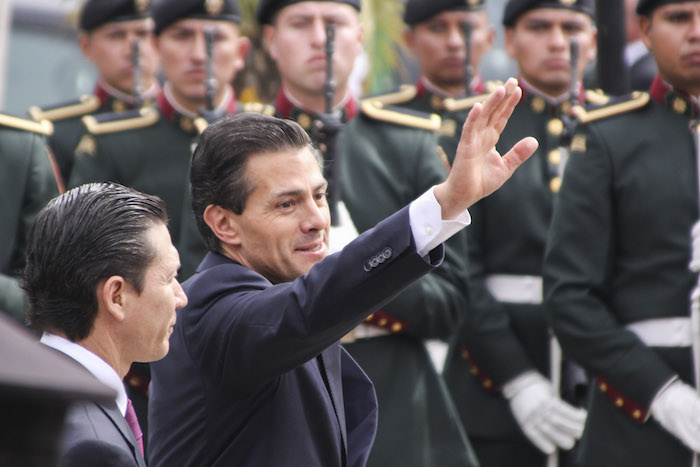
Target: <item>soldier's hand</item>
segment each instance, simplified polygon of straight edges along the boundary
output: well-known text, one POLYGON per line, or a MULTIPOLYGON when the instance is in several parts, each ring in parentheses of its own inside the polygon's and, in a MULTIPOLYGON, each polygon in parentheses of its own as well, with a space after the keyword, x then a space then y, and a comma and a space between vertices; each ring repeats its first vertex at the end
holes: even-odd
POLYGON ((700 396, 692 387, 680 381, 676 380, 658 394, 651 405, 650 411, 655 420, 665 429, 672 434, 691 450, 700 453, 700 396))
POLYGON ((511 78, 504 85, 495 89, 482 104, 478 103, 472 108, 463 127, 459 144, 450 174, 445 182, 437 186, 434 191, 436 199, 441 205, 443 219, 453 219, 477 201, 495 191, 507 181, 518 166, 534 153, 538 145, 537 141, 531 137, 524 138, 502 157, 496 150, 495 146, 511 114, 521 98, 522 92, 515 79, 511 78))
POLYGON ((582 434, 587 414, 585 410, 573 407, 556 396, 549 381, 538 373, 533 371, 520 376, 505 385, 503 389, 504 396, 508 399, 511 410, 522 431, 533 444, 545 454, 553 454, 557 447, 567 450, 573 447, 582 434))

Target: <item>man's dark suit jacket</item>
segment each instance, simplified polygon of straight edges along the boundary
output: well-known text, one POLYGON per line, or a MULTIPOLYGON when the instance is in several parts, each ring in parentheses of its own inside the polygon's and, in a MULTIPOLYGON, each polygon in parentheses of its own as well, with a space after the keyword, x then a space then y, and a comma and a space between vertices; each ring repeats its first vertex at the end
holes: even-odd
POLYGON ((146 467, 146 463, 137 445, 136 440, 131 429, 119 410, 115 402, 108 404, 100 404, 93 402, 83 402, 75 404, 69 409, 64 430, 60 467, 132 467, 146 467))
POLYGON ((150 466, 276 466, 333 467, 364 465, 376 432, 376 397, 371 383, 337 340, 413 282, 442 262, 443 247, 431 251, 427 262, 417 254, 409 224, 408 208, 403 209, 345 247, 341 252, 330 256, 293 282, 274 285, 255 272, 220 255, 209 252, 195 275, 183 284, 190 304, 179 312, 167 357, 152 365, 149 412, 150 466))

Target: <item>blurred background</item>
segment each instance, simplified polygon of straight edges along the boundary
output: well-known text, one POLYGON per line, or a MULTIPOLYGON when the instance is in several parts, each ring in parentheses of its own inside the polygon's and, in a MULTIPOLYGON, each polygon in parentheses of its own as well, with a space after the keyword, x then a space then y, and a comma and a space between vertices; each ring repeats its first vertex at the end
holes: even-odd
MULTIPOLYGON (((81 0, 0 0, 0 109, 11 114, 24 115, 29 106, 61 103, 92 91, 96 76, 90 64, 83 58, 76 41, 75 21, 81 0)), ((367 29, 364 61, 358 64, 358 71, 365 78, 359 81, 363 93, 372 94, 390 91, 402 83, 413 83, 417 75, 417 67, 403 47, 401 40, 403 25, 401 20, 402 0, 363 0, 363 20, 367 29)), ((245 100, 270 101, 278 86, 276 72, 270 63, 260 45, 258 28, 250 21, 258 0, 239 0, 245 17, 244 30, 256 46, 247 59, 247 69, 238 76, 234 84, 239 95, 245 100)), ((504 0, 488 0, 488 9, 492 24, 498 33, 495 46, 482 62, 482 76, 486 79, 503 79, 514 74, 515 66, 503 50, 503 32, 500 22, 504 0)))

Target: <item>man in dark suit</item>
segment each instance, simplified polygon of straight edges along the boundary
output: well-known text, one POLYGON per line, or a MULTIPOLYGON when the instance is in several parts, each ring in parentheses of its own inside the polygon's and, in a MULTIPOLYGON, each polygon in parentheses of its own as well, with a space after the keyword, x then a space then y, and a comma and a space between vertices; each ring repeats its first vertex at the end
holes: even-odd
POLYGON ((513 79, 470 114, 458 156, 449 178, 333 255, 328 256, 329 212, 325 197, 326 184, 306 133, 297 123, 260 115, 238 115, 220 120, 205 131, 192 159, 191 177, 193 206, 199 229, 210 251, 194 276, 184 283, 192 302, 179 316, 169 357, 153 365, 149 417, 152 465, 323 466, 364 466, 376 429, 376 402, 372 385, 359 367, 339 345, 338 340, 413 281, 429 272, 442 261, 442 242, 469 222, 466 208, 501 185, 537 145, 533 138, 522 141, 501 159, 492 148, 521 93, 513 79))
POLYGON ((109 403, 82 402, 73 405, 67 416, 63 442, 62 461, 64 466, 104 466, 107 459, 114 459, 124 466, 145 466, 141 440, 142 436, 133 407, 127 397, 122 380, 133 361, 148 362, 162 358, 168 352, 170 335, 175 322, 175 309, 185 305, 187 300, 176 278, 180 260, 167 231, 167 214, 162 200, 116 184, 93 184, 78 187, 51 201, 38 215, 29 235, 27 260, 23 280, 29 303, 28 320, 33 328, 43 333, 41 342, 67 355, 80 367, 114 390, 118 396, 109 403))

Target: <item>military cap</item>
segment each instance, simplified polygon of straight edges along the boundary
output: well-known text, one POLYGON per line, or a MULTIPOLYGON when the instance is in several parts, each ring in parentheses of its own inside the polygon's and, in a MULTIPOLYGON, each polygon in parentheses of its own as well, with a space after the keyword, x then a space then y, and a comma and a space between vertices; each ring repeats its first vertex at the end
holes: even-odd
POLYGON ((79 21, 79 28, 85 31, 91 31, 106 23, 131 20, 145 18, 150 16, 150 0, 86 0, 81 10, 79 21))
POLYGON ((273 20, 277 12, 284 8, 293 4, 300 3, 306 1, 331 1, 337 3, 343 3, 354 7, 359 11, 361 8, 361 0, 260 0, 256 13, 256 17, 259 24, 270 24, 273 20))
POLYGON ((509 0, 504 9, 502 24, 507 27, 512 27, 520 16, 533 9, 548 8, 561 8, 568 9, 588 14, 592 17, 594 16, 594 0, 509 0))
POLYGON ((152 13, 155 23, 155 34, 158 35, 166 28, 175 22, 187 18, 192 18, 231 21, 238 23, 242 20, 239 6, 237 0, 154 0, 152 9, 152 13))
POLYGON ((636 13, 639 15, 646 16, 652 13, 654 9, 667 4, 674 3, 678 3, 682 2, 693 1, 694 0, 639 0, 636 9, 636 13))
POLYGON ((434 0, 430 1, 422 0, 408 0, 404 10, 404 22, 411 26, 428 19, 444 11, 459 10, 471 11, 476 10, 482 10, 485 6, 485 0, 434 0))

